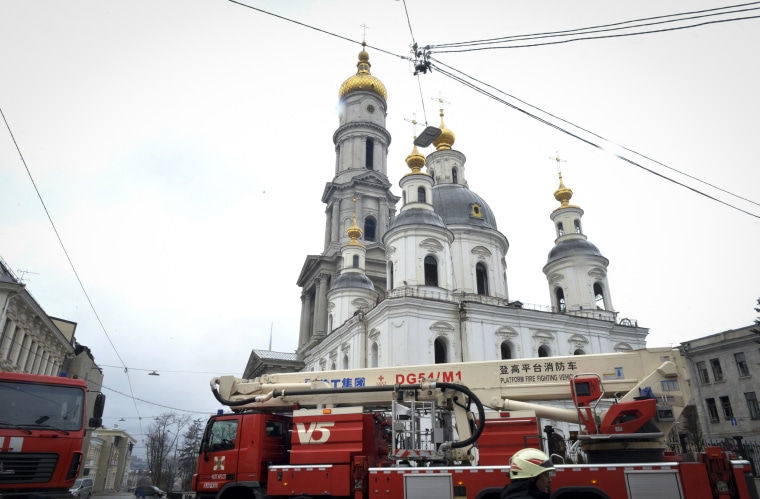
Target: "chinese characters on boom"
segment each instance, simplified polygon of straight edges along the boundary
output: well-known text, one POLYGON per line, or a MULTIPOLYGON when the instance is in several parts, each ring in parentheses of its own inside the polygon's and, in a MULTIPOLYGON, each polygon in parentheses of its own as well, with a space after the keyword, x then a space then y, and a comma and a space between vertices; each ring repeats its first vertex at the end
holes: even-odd
POLYGON ((545 362, 537 362, 532 364, 528 363, 505 365, 500 366, 500 380, 502 384, 541 382, 545 382, 569 380, 577 369, 577 363, 573 361, 565 362, 564 361, 556 362, 547 361, 545 362))

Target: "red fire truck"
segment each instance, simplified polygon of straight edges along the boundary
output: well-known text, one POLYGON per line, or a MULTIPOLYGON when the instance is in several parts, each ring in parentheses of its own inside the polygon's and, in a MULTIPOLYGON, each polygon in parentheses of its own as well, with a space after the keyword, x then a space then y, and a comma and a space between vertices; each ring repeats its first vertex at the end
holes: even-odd
POLYGON ((205 431, 193 483, 198 499, 334 498, 441 498, 496 499, 508 480, 508 460, 518 448, 541 447, 541 419, 576 423, 582 430, 578 438, 585 464, 559 464, 552 485, 554 499, 630 499, 673 498, 702 499, 723 498, 754 499, 757 493, 749 462, 715 448, 693 455, 677 456, 666 450, 665 438, 690 398, 687 373, 678 349, 643 349, 624 353, 334 371, 272 374, 249 380, 226 376, 211 379, 213 394, 233 412, 211 416, 205 431))
MULTIPOLYGON (((85 434, 86 402, 86 385, 83 380, 64 377, 45 376, 19 373, 0 372, 0 499, 24 499, 39 498, 50 499, 71 497, 69 490, 78 476, 83 459, 82 446, 85 434)), ((94 417, 89 420, 90 427, 100 427, 106 397, 99 393, 95 401, 94 417)))

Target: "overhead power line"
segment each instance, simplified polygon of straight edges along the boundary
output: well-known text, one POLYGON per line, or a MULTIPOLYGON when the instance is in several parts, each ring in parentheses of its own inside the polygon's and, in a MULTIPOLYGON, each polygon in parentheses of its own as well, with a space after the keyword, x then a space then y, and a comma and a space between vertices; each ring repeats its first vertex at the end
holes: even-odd
MULTIPOLYGON (((429 59, 441 65, 433 64, 434 68, 442 74, 492 99, 516 110, 536 120, 585 143, 595 148, 609 152, 616 157, 663 179, 685 188, 714 201, 756 218, 760 218, 760 215, 752 213, 678 181, 638 163, 588 139, 583 137, 522 108, 476 85, 473 81, 482 82, 433 58, 429 59), (459 76, 447 70, 442 65, 455 71, 466 77, 459 76)), ((582 131, 625 150, 650 160, 679 173, 683 173, 651 159, 630 149, 616 144, 594 133, 524 102, 519 101, 547 115, 560 120, 582 131)), ((693 179, 748 202, 760 206, 760 203, 755 202, 733 194, 726 190, 718 188, 693 176, 686 175, 693 179)), ((486 85, 504 95, 508 94, 490 85, 486 85)))
MULTIPOLYGON (((103 323, 82 282, 51 216, 22 153, 9 124, 0 107, 0 113, 6 125, 7 129, 36 193, 65 256, 84 295, 98 323, 121 363, 127 378, 131 392, 134 395, 130 377, 125 364, 103 323)), ((139 411, 135 403, 135 409, 139 415, 139 411)))
POLYGON ((450 53, 499 49, 523 48, 566 43, 577 41, 649 34, 704 26, 719 23, 753 19, 760 16, 748 16, 714 20, 667 28, 631 32, 600 36, 581 36, 599 33, 609 33, 671 23, 676 23, 708 17, 713 17, 752 11, 760 10, 760 6, 741 9, 735 8, 760 4, 760 2, 751 3, 713 9, 646 18, 603 25, 551 32, 547 32, 524 35, 514 35, 487 39, 429 45, 425 47, 432 53, 450 53), (561 37, 575 37, 570 39, 549 41, 529 44, 514 45, 518 42, 561 37), (670 19, 654 22, 641 22, 680 16, 682 16, 677 19, 670 19), (721 12, 703 13, 724 9, 734 8, 735 10, 721 12), (641 23, 628 26, 621 26, 632 23, 641 23))
MULTIPOLYGON (((357 44, 361 44, 361 42, 311 25, 283 16, 234 0, 227 0, 230 2, 267 15, 313 30, 317 31, 324 34, 357 44)), ((366 45, 366 46, 383 53, 406 60, 411 60, 410 56, 404 56, 370 45, 366 45)))

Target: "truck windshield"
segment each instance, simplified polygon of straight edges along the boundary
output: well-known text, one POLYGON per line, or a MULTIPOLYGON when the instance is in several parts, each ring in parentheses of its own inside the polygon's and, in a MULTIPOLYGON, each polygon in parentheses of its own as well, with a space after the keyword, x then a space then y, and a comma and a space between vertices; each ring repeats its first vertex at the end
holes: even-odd
POLYGON ((80 388, 74 387, 27 383, 12 381, 0 381, 0 428, 16 427, 29 430, 38 429, 51 429, 65 431, 76 431, 81 429, 83 424, 84 391, 80 388))

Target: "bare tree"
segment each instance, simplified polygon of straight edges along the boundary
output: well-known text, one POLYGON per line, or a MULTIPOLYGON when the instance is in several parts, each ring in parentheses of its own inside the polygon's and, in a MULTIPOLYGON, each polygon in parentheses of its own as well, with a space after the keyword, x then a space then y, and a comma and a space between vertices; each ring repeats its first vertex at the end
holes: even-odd
MULTIPOLYGON (((760 317, 759 317, 754 321, 756 327, 751 330, 755 333, 760 334, 760 317)), ((760 313, 760 298, 757 299, 757 305, 758 303, 759 307, 754 308, 755 312, 760 313)))
POLYGON ((190 423, 190 416, 179 416, 175 413, 164 413, 155 418, 148 430, 146 442, 148 467, 154 485, 169 490, 174 489, 178 448, 181 444, 180 436, 183 427, 190 423))

